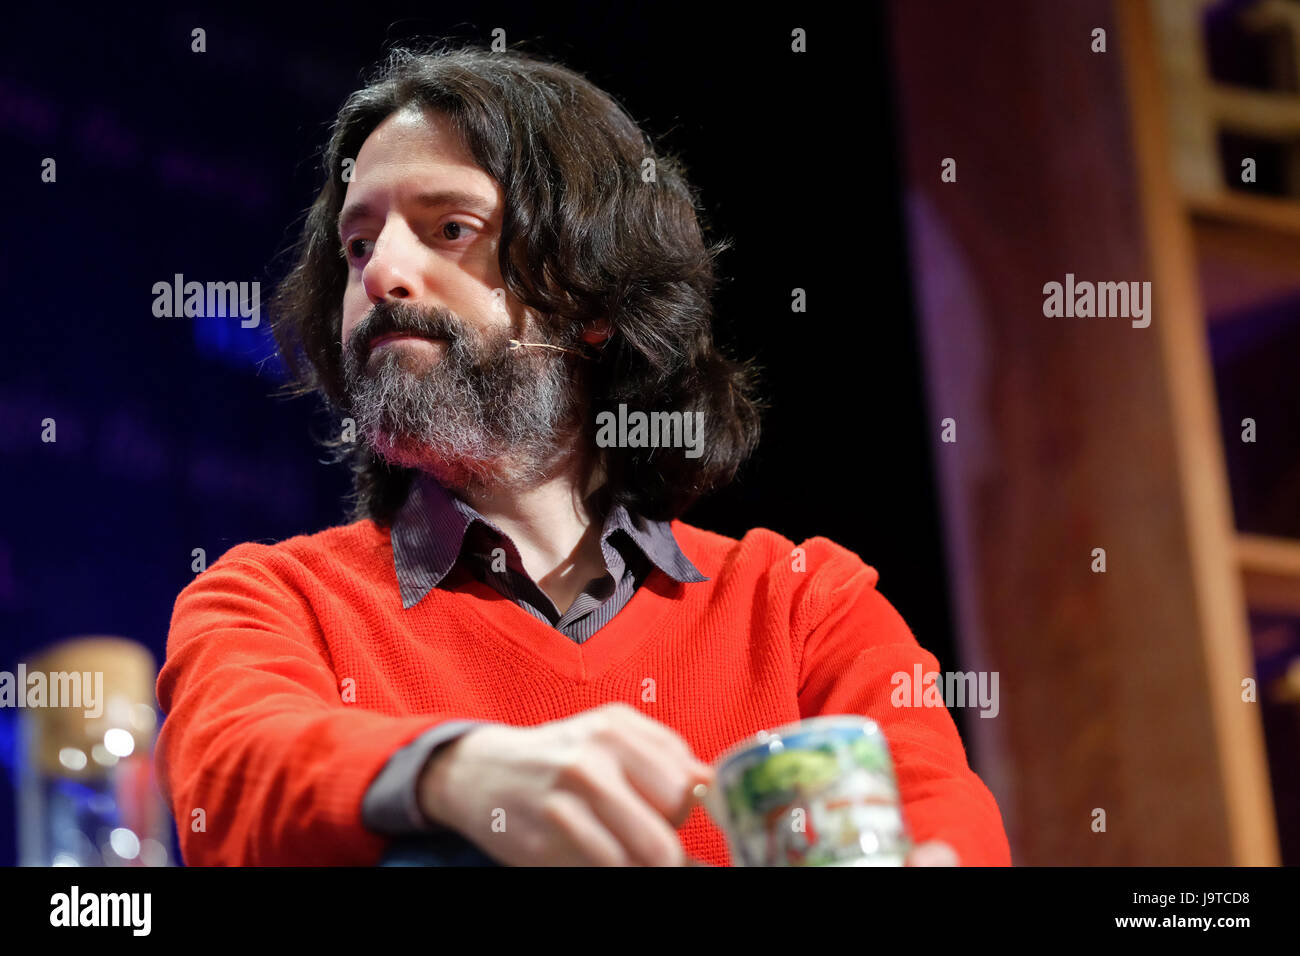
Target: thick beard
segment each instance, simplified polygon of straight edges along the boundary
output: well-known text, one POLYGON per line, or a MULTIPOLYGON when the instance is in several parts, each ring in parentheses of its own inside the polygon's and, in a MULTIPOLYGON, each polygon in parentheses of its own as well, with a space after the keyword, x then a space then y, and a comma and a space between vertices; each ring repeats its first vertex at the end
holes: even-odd
POLYGON ((570 455, 577 441, 579 412, 574 370, 561 354, 548 349, 508 348, 508 332, 471 343, 472 334, 456 336, 437 359, 408 353, 400 343, 369 361, 363 371, 353 362, 345 361, 350 410, 362 438, 381 457, 392 464, 428 472, 447 488, 461 492, 529 487, 551 476, 570 455))

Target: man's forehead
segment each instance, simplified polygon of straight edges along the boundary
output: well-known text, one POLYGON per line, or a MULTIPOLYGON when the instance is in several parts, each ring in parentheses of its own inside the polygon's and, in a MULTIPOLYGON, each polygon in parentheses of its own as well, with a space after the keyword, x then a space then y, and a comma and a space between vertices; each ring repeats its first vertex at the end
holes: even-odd
POLYGON ((375 162, 413 166, 435 160, 474 165, 473 156, 450 120, 444 115, 433 110, 409 106, 386 117, 364 140, 357 156, 358 167, 375 162))
POLYGON ((396 193, 420 205, 460 205, 485 216, 491 216, 499 204, 502 192, 494 179, 479 167, 452 124, 445 116, 433 110, 408 107, 387 117, 366 139, 357 156, 353 177, 348 185, 340 221, 352 218, 358 207, 371 207, 377 193, 396 193))

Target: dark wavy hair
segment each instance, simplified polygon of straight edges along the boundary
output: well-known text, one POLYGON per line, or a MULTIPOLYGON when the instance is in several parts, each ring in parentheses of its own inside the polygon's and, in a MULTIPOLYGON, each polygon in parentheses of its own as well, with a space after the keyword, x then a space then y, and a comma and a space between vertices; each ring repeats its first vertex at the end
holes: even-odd
MULTIPOLYGON (((294 263, 271 301, 272 328, 290 379, 287 395, 320 392, 337 413, 348 413, 340 353, 342 302, 347 274, 335 225, 346 191, 342 168, 386 117, 410 105, 436 109, 460 133, 478 164, 501 185, 506 200, 498 264, 508 290, 569 342, 591 321, 607 320, 612 333, 587 372, 589 419, 624 402, 631 411, 704 413, 704 443, 699 459, 651 448, 601 448, 610 499, 652 519, 676 518, 699 496, 730 481, 758 442, 757 368, 728 358, 715 345, 711 330, 714 260, 730 243, 705 246, 695 197, 677 158, 656 152, 653 142, 609 95, 564 66, 516 51, 496 52, 466 47, 424 50, 397 49, 341 108, 323 155, 325 180, 292 251, 294 263), (654 181, 644 182, 641 173, 645 159, 653 159, 654 181)), ((409 493, 413 470, 387 464, 359 438, 355 442, 324 441, 352 470, 355 495, 352 517, 388 524, 409 493)))

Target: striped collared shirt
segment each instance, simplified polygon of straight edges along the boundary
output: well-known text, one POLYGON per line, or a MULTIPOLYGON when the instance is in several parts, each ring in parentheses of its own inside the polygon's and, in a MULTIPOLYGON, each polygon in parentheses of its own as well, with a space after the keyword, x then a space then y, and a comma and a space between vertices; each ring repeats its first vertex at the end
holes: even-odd
POLYGON ((606 572, 591 581, 563 614, 525 571, 518 549, 507 535, 468 504, 446 490, 428 474, 418 475, 407 501, 394 520, 391 535, 394 561, 404 608, 414 607, 431 589, 454 581, 453 568, 460 567, 539 619, 581 645, 621 611, 654 566, 679 583, 708 581, 681 551, 667 522, 649 521, 633 515, 622 505, 614 505, 606 514, 600 540, 606 572))

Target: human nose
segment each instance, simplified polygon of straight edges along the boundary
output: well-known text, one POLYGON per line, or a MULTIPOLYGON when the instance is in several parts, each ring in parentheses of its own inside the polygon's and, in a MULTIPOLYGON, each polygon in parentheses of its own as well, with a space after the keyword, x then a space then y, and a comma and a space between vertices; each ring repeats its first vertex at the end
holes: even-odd
POLYGON ((395 221, 389 221, 376 239, 374 248, 362 271, 362 282, 367 296, 374 305, 389 298, 403 299, 417 298, 422 294, 421 279, 420 252, 418 240, 405 225, 395 221))

